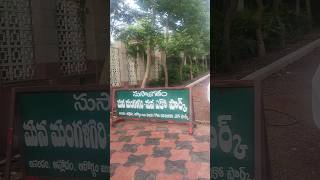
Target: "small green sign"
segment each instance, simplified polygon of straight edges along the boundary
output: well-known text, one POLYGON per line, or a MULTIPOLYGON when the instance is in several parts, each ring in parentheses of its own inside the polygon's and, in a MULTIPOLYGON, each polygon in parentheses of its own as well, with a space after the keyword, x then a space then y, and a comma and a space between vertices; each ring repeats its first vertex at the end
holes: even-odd
POLYGON ((109 137, 109 96, 106 92, 97 90, 83 91, 61 91, 17 92, 17 99, 22 135, 21 133, 24 146, 24 157, 26 169, 27 176, 68 177, 90 178, 99 179, 109 179, 109 137))
POLYGON ((212 165, 211 174, 211 178, 218 180, 250 180, 255 179, 255 90, 254 86, 248 87, 244 86, 234 87, 219 87, 221 86, 213 88, 211 107, 211 167, 212 165))
POLYGON ((115 91, 115 103, 117 114, 117 116, 121 117, 130 118, 146 118, 162 120, 173 120, 179 122, 188 122, 190 119, 190 93, 189 89, 156 89, 128 90, 120 89, 115 91))

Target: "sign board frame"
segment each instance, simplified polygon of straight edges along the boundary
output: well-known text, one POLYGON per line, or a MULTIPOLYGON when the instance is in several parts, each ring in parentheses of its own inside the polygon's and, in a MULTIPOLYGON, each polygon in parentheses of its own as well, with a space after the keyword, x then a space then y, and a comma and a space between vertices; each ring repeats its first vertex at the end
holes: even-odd
MULTIPOLYGON (((249 87, 254 88, 254 119, 255 123, 254 128, 255 126, 254 132, 255 136, 254 140, 255 148, 254 159, 255 157, 254 166, 254 172, 255 180, 260 180, 264 179, 263 173, 264 175, 266 170, 265 164, 266 158, 265 160, 266 155, 265 148, 263 148, 266 142, 265 125, 263 121, 262 114, 262 105, 261 86, 261 82, 259 81, 241 80, 222 80, 220 81, 213 81, 212 86, 213 84, 213 88, 242 88, 249 87)), ((213 165, 214 164, 210 165, 212 167, 213 165)))
MULTIPOLYGON (((21 87, 17 87, 12 89, 11 100, 11 104, 10 120, 8 128, 8 136, 9 136, 9 132, 13 133, 9 137, 12 137, 15 130, 14 128, 17 123, 21 123, 19 106, 16 104, 17 100, 17 95, 20 93, 30 93, 53 92, 67 92, 80 91, 78 92, 87 91, 103 91, 107 92, 109 96, 108 104, 109 114, 109 118, 111 114, 110 93, 109 86, 97 85, 81 86, 77 85, 71 86, 53 85, 55 86, 41 86, 21 87)), ((24 167, 22 173, 22 179, 33 178, 38 180, 45 179, 53 179, 60 180, 66 179, 70 180, 83 179, 91 179, 86 177, 74 177, 76 178, 68 177, 55 177, 41 176, 33 177, 27 176, 26 171, 25 164, 26 164, 24 151, 25 147, 24 146, 21 127, 19 125, 18 133, 18 137, 19 147, 21 151, 21 156, 24 167)), ((6 179, 10 180, 10 170, 12 154, 11 152, 12 150, 13 138, 10 138, 11 142, 9 144, 9 138, 8 139, 7 158, 5 175, 6 179)), ((110 155, 106 162, 108 167, 110 166, 110 155)), ((107 119, 107 124, 110 128, 110 117, 109 120, 107 119)), ((107 173, 110 179, 110 173, 109 169, 107 173)), ((107 134, 107 138, 109 138, 110 132, 107 134)), ((107 146, 110 146, 110 138, 109 143, 107 146)))
POLYGON ((194 114, 193 102, 192 97, 192 88, 190 87, 165 87, 145 88, 118 88, 114 87, 116 88, 112 88, 112 98, 111 96, 112 101, 112 105, 110 117, 110 124, 112 127, 113 123, 115 123, 122 120, 131 120, 148 121, 160 123, 161 122, 166 122, 172 124, 184 124, 189 126, 189 134, 193 134, 194 114), (165 120, 161 119, 161 121, 155 121, 160 118, 135 118, 121 117, 117 116, 116 112, 117 112, 116 104, 115 99, 116 92, 121 90, 133 91, 136 90, 189 90, 189 118, 190 118, 189 122, 177 122, 173 120, 165 120), (116 120, 115 121, 111 121, 113 116, 116 120))

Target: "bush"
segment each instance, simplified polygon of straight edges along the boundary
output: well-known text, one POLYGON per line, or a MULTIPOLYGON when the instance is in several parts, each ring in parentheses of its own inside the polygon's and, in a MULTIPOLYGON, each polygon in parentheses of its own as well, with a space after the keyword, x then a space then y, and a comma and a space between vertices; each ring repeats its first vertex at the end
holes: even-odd
POLYGON ((231 49, 231 57, 233 62, 238 61, 242 59, 246 59, 256 55, 256 39, 255 35, 256 27, 256 23, 254 18, 254 12, 249 10, 245 10, 240 13, 237 13, 234 18, 232 23, 231 30, 231 43, 230 41, 231 49))

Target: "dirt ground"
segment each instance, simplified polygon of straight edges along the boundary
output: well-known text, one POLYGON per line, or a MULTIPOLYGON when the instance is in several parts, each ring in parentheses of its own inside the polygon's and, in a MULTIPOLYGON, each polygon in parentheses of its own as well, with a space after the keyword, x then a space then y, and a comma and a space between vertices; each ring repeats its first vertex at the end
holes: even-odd
POLYGON ((320 180, 320 130, 314 125, 312 114, 311 93, 312 91, 311 86, 312 78, 320 62, 320 48, 319 48, 295 63, 283 69, 279 72, 271 76, 263 81, 263 93, 265 116, 267 125, 268 139, 273 180, 320 180))

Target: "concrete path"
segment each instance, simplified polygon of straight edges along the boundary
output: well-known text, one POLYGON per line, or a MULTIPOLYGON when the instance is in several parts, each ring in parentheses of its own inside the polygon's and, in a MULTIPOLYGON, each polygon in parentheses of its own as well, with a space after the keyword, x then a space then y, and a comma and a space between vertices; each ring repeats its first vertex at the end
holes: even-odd
POLYGON ((270 152, 273 180, 318 180, 320 177, 320 131, 316 126, 312 118, 311 84, 313 76, 320 62, 320 48, 318 48, 300 60, 272 75, 263 81, 263 92, 265 115, 267 124, 268 140, 270 152))

